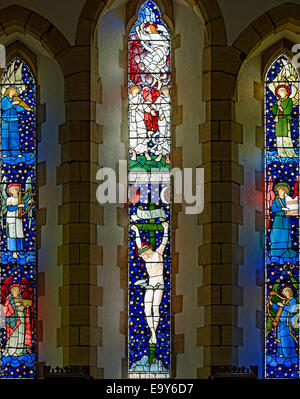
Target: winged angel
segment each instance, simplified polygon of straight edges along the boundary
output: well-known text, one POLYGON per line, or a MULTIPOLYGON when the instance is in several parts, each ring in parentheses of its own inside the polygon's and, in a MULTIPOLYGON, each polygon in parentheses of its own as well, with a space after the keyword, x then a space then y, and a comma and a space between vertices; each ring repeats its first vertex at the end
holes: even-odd
MULTIPOLYGON (((1 228, 4 229, 4 216, 6 215, 7 244, 7 248, 12 254, 13 259, 17 259, 20 252, 24 251, 24 233, 23 218, 26 214, 28 218, 28 228, 31 229, 32 215, 33 197, 31 179, 32 178, 28 177, 25 186, 25 192, 21 192, 21 184, 17 183, 1 184, 1 228)), ((4 177, 1 183, 6 183, 6 177, 4 177)))
POLYGON ((1 124, 2 135, 1 148, 3 161, 13 163, 17 160, 22 161, 22 156, 20 148, 20 136, 18 120, 18 112, 27 111, 32 111, 31 107, 20 97, 26 89, 22 74, 23 62, 20 65, 16 64, 17 60, 14 60, 4 75, 1 82, 1 109, 2 113, 1 124))
POLYGON ((282 58, 283 67, 275 78, 268 86, 274 95, 278 98, 272 108, 272 112, 274 116, 275 128, 275 133, 277 145, 277 156, 283 158, 293 158, 297 156, 294 150, 291 134, 291 124, 293 107, 299 107, 299 87, 298 77, 293 65, 286 60, 282 58))
POLYGON ((297 300, 297 289, 298 283, 292 276, 290 283, 282 283, 281 279, 277 279, 269 294, 267 302, 267 314, 266 333, 269 340, 273 341, 277 344, 273 347, 276 349, 267 355, 267 361, 271 367, 275 367, 278 365, 283 365, 287 367, 298 363, 298 356, 297 349, 299 345, 298 340, 298 332, 299 328, 294 322, 294 315, 296 314, 297 300))
POLYGON ((267 229, 270 229, 271 213, 273 216, 273 223, 270 234, 270 250, 269 254, 271 262, 277 262, 281 264, 288 262, 295 263, 297 256, 297 252, 293 249, 292 236, 292 226, 291 217, 298 216, 299 181, 296 177, 293 191, 291 194, 291 188, 289 184, 285 182, 278 182, 275 186, 271 176, 270 176, 267 184, 266 207, 267 211, 266 224, 267 229))

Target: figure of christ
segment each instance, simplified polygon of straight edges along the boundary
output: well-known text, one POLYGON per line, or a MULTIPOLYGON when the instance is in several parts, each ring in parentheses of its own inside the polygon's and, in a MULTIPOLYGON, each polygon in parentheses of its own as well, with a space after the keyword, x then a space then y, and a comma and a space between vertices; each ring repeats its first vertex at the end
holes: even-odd
POLYGON ((142 243, 138 227, 134 225, 130 228, 136 233, 136 245, 138 249, 138 256, 142 258, 145 263, 146 268, 149 278, 148 280, 139 280, 134 283, 139 286, 145 288, 144 305, 144 311, 146 316, 146 320, 151 333, 149 344, 156 344, 157 342, 156 332, 159 322, 160 315, 159 314, 159 309, 162 299, 164 287, 163 268, 163 256, 168 240, 168 231, 169 225, 166 221, 162 223, 164 231, 163 238, 161 244, 154 251, 149 243, 142 243))
POLYGON ((142 45, 147 51, 146 55, 144 55, 142 61, 149 73, 153 76, 153 80, 152 87, 153 87, 157 84, 157 90, 161 90, 160 89, 162 85, 162 80, 165 76, 165 68, 167 64, 167 58, 170 50, 170 46, 169 41, 164 35, 159 33, 158 30, 167 34, 168 33, 165 27, 161 25, 158 26, 155 22, 147 22, 146 24, 144 23, 136 27, 136 32, 138 37, 141 41, 142 45))

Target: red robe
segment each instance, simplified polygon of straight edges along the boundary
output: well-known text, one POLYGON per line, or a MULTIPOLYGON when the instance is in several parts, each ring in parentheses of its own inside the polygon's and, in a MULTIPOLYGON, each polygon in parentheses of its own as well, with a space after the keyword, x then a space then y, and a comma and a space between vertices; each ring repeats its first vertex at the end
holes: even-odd
MULTIPOLYGON (((13 298, 9 296, 6 301, 4 310, 6 318, 6 336, 7 342, 10 337, 17 328, 21 323, 15 304, 11 302, 13 298)), ((30 308, 26 306, 25 311, 25 339, 24 344, 32 349, 32 335, 30 319, 30 308)))

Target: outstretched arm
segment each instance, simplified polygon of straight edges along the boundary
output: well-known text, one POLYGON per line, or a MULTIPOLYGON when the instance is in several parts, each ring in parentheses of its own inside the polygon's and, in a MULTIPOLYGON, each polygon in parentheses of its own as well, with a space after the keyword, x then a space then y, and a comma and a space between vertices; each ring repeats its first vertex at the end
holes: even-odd
POLYGON ((136 225, 132 225, 131 227, 131 231, 132 230, 135 232, 136 236, 136 244, 138 249, 140 249, 142 246, 140 235, 138 228, 136 225))
POLYGON ((163 222, 162 225, 164 229, 164 233, 162 241, 160 245, 157 249, 156 252, 157 252, 161 255, 163 255, 164 252, 168 241, 168 234, 169 224, 167 222, 163 222))

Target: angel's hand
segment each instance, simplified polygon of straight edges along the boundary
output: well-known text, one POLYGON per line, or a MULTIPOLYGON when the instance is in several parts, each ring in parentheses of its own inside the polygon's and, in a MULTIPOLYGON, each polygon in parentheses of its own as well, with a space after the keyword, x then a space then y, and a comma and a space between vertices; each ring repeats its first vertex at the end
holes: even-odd
POLYGON ((163 228, 166 230, 167 230, 169 226, 168 221, 167 223, 166 221, 162 223, 163 228))
POLYGON ((20 208, 24 208, 25 206, 25 204, 21 203, 23 204, 19 204, 18 207, 20 208))
POLYGON ((288 211, 286 212, 290 211, 290 209, 286 207, 283 207, 282 210, 284 211, 288 211))
POLYGON ((20 104, 20 101, 16 101, 18 100, 14 101, 13 100, 12 105, 16 105, 20 104))
POLYGON ((33 203, 33 199, 31 199, 28 201, 28 205, 29 204, 33 203))
POLYGON ((136 225, 132 225, 131 227, 131 231, 132 230, 137 233, 139 231, 136 225))

